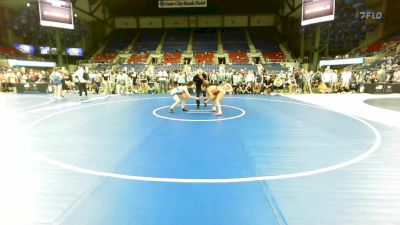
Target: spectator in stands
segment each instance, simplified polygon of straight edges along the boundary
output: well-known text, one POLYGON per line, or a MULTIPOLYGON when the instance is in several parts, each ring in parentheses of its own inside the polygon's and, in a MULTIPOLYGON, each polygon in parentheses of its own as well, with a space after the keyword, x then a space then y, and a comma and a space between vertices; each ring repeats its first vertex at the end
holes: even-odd
POLYGON ((332 92, 334 92, 334 93, 338 91, 339 87, 338 75, 338 71, 337 70, 333 70, 331 80, 331 84, 332 92))
POLYGON ((233 86, 232 84, 234 94, 238 94, 239 90, 241 86, 241 75, 239 74, 235 71, 233 75, 233 86))
POLYGON ((167 71, 163 70, 160 70, 157 75, 157 80, 159 84, 159 92, 162 93, 166 93, 168 88, 168 75, 167 71))
POLYGON ((317 88, 320 84, 321 82, 322 84, 322 75, 320 70, 317 70, 316 72, 312 74, 312 84, 311 84, 313 88, 317 88))
POLYGON ((71 76, 65 68, 63 68, 61 69, 62 79, 62 94, 61 92, 62 97, 64 97, 66 92, 68 92, 69 91, 71 87, 71 83, 72 81, 71 76))
POLYGON ((103 76, 102 78, 103 82, 102 81, 103 87, 103 93, 108 94, 112 93, 111 92, 111 75, 109 70, 107 70, 103 73, 102 77, 103 76))
POLYGON ((273 83, 272 87, 272 91, 271 94, 275 94, 276 90, 280 91, 278 92, 282 92, 282 91, 284 87, 284 79, 285 79, 283 76, 282 78, 280 74, 273 73, 272 76, 273 80, 272 85, 273 83))
POLYGON ((294 77, 296 82, 297 88, 297 93, 303 93, 304 91, 304 82, 303 84, 304 77, 303 72, 304 74, 304 69, 299 70, 301 71, 297 70, 294 74, 294 77))
POLYGON ((25 71, 25 69, 24 71, 21 67, 21 73, 19 77, 20 77, 20 83, 22 84, 26 84, 28 81, 28 77, 25 71))
POLYGON ((253 87, 255 80, 255 76, 253 72, 253 71, 249 70, 245 78, 246 86, 245 92, 248 93, 252 93, 253 91, 253 87))
POLYGON ((371 83, 376 83, 378 82, 377 75, 377 71, 373 71, 369 76, 368 78, 368 82, 371 83))
POLYGON ((137 93, 137 75, 138 77, 137 73, 133 67, 130 73, 130 76, 132 80, 132 91, 130 92, 134 93, 137 93))
POLYGON ((28 74, 29 80, 29 82, 34 83, 38 81, 39 79, 38 75, 37 75, 36 71, 32 71, 34 70, 32 69, 29 70, 29 76, 28 74))
POLYGON ((244 88, 244 94, 252 94, 253 92, 253 83, 251 82, 246 82, 244 88))
POLYGON ((16 91, 16 86, 19 82, 17 74, 11 69, 8 69, 7 73, 6 77, 7 75, 8 83, 8 89, 15 93, 16 91))
POLYGON ((181 86, 185 85, 186 81, 186 77, 184 73, 182 71, 178 72, 176 69, 175 72, 176 76, 177 74, 176 78, 179 86, 181 86))
POLYGON ((148 79, 145 73, 143 72, 142 71, 139 75, 139 83, 140 81, 139 86, 139 93, 147 93, 148 91, 148 79))
POLYGON ((94 72, 94 76, 93 83, 96 95, 97 94, 99 94, 102 80, 102 74, 99 72, 94 72))
POLYGON ((255 84, 258 86, 262 84, 263 82, 263 76, 259 73, 255 71, 254 70, 255 78, 255 84))
POLYGON ((154 82, 149 82, 149 85, 147 91, 148 89, 148 94, 156 94, 157 93, 156 89, 155 84, 154 82))
POLYGON ((380 69, 377 72, 377 78, 378 82, 382 83, 387 81, 387 78, 385 66, 386 65, 382 64, 380 69))
POLYGON ((312 90, 312 84, 311 86, 312 78, 312 73, 306 70, 304 70, 304 90, 307 90, 311 92, 309 93, 313 93, 312 90))
POLYGON ((350 80, 352 76, 352 72, 346 68, 342 73, 341 78, 342 79, 341 82, 341 87, 342 91, 346 91, 346 92, 350 90, 350 80))
POLYGON ((117 73, 116 80, 116 94, 120 95, 125 94, 125 90, 126 80, 128 76, 125 72, 119 73, 117 73))
POLYGON ((0 67, 0 92, 4 92, 6 91, 6 87, 7 81, 6 74, 0 67))
POLYGON ((61 69, 56 67, 53 71, 50 76, 50 80, 53 86, 53 90, 54 98, 57 99, 62 99, 62 93, 61 95, 62 85, 62 80, 63 78, 61 73, 61 69))
POLYGON ((329 69, 327 68, 324 73, 323 73, 321 78, 323 83, 326 83, 324 84, 328 87, 330 87, 331 81, 331 77, 332 77, 331 73, 331 69, 329 69))
POLYGON ((111 71, 110 74, 110 93, 115 94, 116 92, 115 93, 116 89, 116 82, 117 72, 115 71, 111 71))
POLYGON ((399 67, 397 67, 393 75, 393 82, 396 83, 400 83, 400 71, 399 67))
POLYGON ((212 71, 212 73, 210 75, 210 81, 212 85, 217 85, 218 83, 218 77, 216 71, 212 71))

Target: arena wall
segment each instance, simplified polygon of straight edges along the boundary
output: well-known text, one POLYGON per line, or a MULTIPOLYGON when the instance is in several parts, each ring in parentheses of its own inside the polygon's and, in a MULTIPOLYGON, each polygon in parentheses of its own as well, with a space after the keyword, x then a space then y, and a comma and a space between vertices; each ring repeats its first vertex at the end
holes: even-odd
POLYGON ((276 16, 271 14, 257 14, 253 15, 212 15, 190 16, 174 16, 152 17, 115 17, 114 24, 116 29, 124 29, 147 28, 206 28, 229 27, 248 27, 271 26, 275 24, 276 20, 276 16))

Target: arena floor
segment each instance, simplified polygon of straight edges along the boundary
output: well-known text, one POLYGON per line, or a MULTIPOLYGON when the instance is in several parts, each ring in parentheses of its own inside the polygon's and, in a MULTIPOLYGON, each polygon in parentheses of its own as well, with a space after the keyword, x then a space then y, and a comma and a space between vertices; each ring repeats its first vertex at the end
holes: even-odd
POLYGON ((73 225, 277 225, 353 225, 400 224, 400 109, 400 95, 330 94, 274 96, 252 95, 226 96, 223 101, 224 116, 218 117, 208 111, 210 107, 197 110, 191 101, 187 113, 177 110, 172 114, 166 112, 173 99, 166 95, 109 96, 93 95, 81 102, 75 95, 69 95, 63 100, 53 100, 50 95, 21 95, 1 94, 0 99, 1 145, 0 172, 2 183, 0 190, 0 224, 73 225))

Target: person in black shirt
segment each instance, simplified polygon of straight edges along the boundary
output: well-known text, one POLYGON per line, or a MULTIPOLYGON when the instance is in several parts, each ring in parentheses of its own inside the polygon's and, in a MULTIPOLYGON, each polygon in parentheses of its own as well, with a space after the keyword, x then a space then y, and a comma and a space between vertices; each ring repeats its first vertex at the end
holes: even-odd
POLYGON ((206 91, 204 90, 202 90, 203 81, 207 80, 207 76, 204 72, 202 73, 197 73, 193 78, 193 82, 195 82, 196 90, 196 98, 197 96, 196 103, 198 109, 200 106, 200 97, 199 99, 201 92, 203 95, 204 104, 205 108, 207 106, 206 99, 206 91))

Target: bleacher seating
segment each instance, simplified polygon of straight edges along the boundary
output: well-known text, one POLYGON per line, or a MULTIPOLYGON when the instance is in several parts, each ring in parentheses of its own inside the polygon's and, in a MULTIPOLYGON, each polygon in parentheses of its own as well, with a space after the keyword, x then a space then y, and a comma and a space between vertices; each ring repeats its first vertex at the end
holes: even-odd
POLYGON ((161 70, 162 71, 176 71, 174 70, 181 71, 183 69, 183 65, 181 64, 159 64, 154 67, 153 73, 156 74, 161 70))
POLYGON ((194 72, 198 70, 199 69, 200 69, 206 72, 207 73, 209 73, 215 71, 219 71, 219 65, 211 64, 198 64, 196 65, 191 65, 191 71, 195 71, 194 72))
POLYGON ((221 33, 223 45, 223 49, 228 52, 248 52, 249 50, 249 46, 246 39, 245 35, 243 31, 235 30, 222 30, 221 33))
POLYGON ((119 67, 120 70, 126 68, 129 70, 132 68, 136 71, 135 72, 139 73, 141 72, 146 68, 146 64, 139 63, 136 63, 132 64, 121 64, 119 67))
POLYGON ((222 38, 224 42, 244 42, 248 41, 246 39, 245 33, 241 30, 232 29, 228 29, 226 30, 222 30, 221 33, 222 38))
POLYGON ((226 65, 226 69, 231 70, 237 70, 235 71, 245 70, 249 71, 250 70, 254 71, 258 71, 258 69, 257 65, 249 64, 234 64, 230 65, 226 65))
POLYGON ((380 51, 384 49, 385 47, 384 43, 373 43, 375 44, 370 44, 372 45, 368 46, 367 51, 367 53, 372 53, 380 51))
POLYGON ((252 39, 255 48, 260 52, 262 52, 263 56, 268 60, 280 60, 285 59, 285 57, 275 40, 276 32, 273 28, 267 28, 263 29, 257 28, 253 28, 249 30, 249 33, 252 39))
POLYGON ((170 53, 167 52, 163 54, 163 63, 170 64, 175 64, 179 63, 181 59, 181 54, 182 56, 181 52, 178 52, 170 53))
POLYGON ((108 43, 101 54, 97 55, 94 60, 98 62, 111 62, 117 57, 118 53, 119 53, 129 46, 136 33, 134 30, 128 30, 130 29, 126 30, 118 30, 113 34, 112 38, 108 43))
POLYGON ((111 62, 115 59, 117 55, 116 53, 112 53, 108 54, 109 53, 102 53, 104 54, 100 54, 95 57, 95 61, 100 62, 111 62))
POLYGON ((249 60, 246 52, 230 52, 229 55, 230 61, 235 64, 245 64, 249 62, 249 60))
POLYGON ((112 69, 112 65, 108 63, 99 63, 94 69, 94 70, 98 71, 102 71, 100 72, 107 70, 112 69))
POLYGON ((281 52, 264 52, 262 53, 265 59, 268 60, 268 59, 271 60, 281 60, 285 59, 285 57, 283 53, 281 52))
POLYGON ((23 54, 18 50, 17 49, 6 46, 4 46, 0 45, 0 55, 3 56, 9 57, 12 56, 22 56, 23 54))
POLYGON ((149 31, 145 31, 141 34, 139 39, 136 43, 133 49, 133 52, 148 52, 155 51, 161 39, 162 35, 162 31, 160 30, 151 30, 149 31))
POLYGON ((187 43, 179 42, 175 43, 165 43, 162 50, 165 52, 182 52, 186 51, 187 47, 187 43))
POLYGON ((195 62, 197 63, 210 64, 214 63, 214 53, 212 52, 199 52, 195 53, 195 62))
POLYGON ((128 63, 146 63, 147 59, 149 55, 149 53, 133 53, 129 59, 128 58, 128 63))
POLYGON ((262 52, 280 52, 281 50, 278 45, 274 43, 275 42, 268 40, 264 40, 266 41, 253 41, 253 43, 256 49, 262 52))
POLYGON ((288 71, 288 68, 281 65, 282 64, 276 63, 272 63, 270 64, 266 64, 264 65, 264 69, 269 72, 274 72, 272 71, 276 72, 283 71, 288 71))
POLYGON ((103 52, 104 53, 108 54, 112 54, 117 53, 123 50, 127 47, 129 46, 136 34, 136 32, 132 30, 117 30, 113 37, 109 42, 105 48, 103 52))
POLYGON ((214 52, 218 50, 217 41, 217 33, 215 32, 196 32, 195 35, 192 50, 195 52, 214 52))
POLYGON ((372 55, 378 52, 383 50, 389 46, 393 44, 400 44, 400 33, 396 33, 382 40, 372 44, 367 47, 364 51, 360 53, 369 56, 367 55, 372 55))
POLYGON ((249 52, 249 46, 247 42, 224 42, 223 45, 223 49, 228 52, 249 52))
POLYGON ((163 49, 161 49, 165 52, 182 52, 186 51, 190 35, 190 33, 186 31, 169 31, 166 37, 164 42, 163 49))

